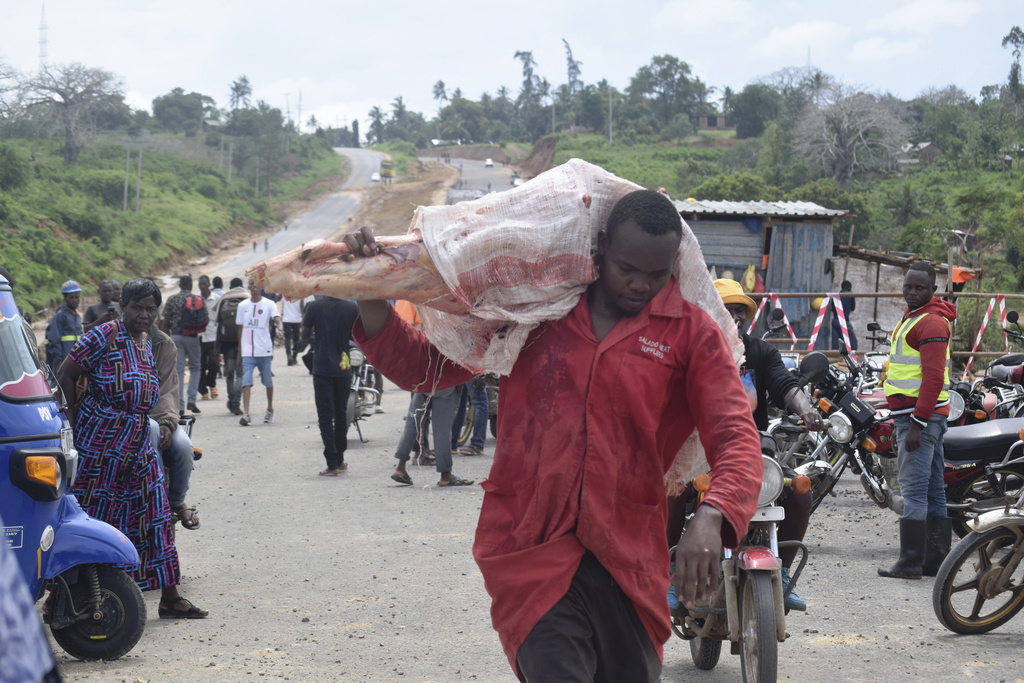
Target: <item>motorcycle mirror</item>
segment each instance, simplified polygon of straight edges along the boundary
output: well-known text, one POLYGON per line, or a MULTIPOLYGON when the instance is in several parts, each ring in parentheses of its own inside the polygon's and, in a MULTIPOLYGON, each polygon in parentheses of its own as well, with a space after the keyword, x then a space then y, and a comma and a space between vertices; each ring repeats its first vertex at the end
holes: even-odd
POLYGON ((824 378, 828 371, 829 363, 828 359, 823 353, 817 352, 812 352, 804 357, 801 362, 799 368, 800 375, 808 381, 812 383, 818 383, 824 378))
POLYGON ((779 308, 774 308, 771 313, 771 321, 781 322, 785 318, 783 309, 779 308))
POLYGON ((881 327, 879 323, 875 322, 870 322, 867 326, 867 330, 873 332, 881 331, 881 327))
POLYGON ((1006 320, 1012 324, 1016 324, 1018 322, 1019 316, 1018 312, 1015 310, 1010 310, 1006 316, 1006 320))

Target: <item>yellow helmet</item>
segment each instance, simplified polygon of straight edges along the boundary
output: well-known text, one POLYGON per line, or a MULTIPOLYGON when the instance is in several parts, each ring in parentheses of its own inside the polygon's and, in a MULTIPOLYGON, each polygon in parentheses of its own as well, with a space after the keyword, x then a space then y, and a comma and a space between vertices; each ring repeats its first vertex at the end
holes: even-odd
POLYGON ((818 311, 821 307, 823 302, 823 297, 817 297, 811 300, 811 307, 814 311, 818 311))

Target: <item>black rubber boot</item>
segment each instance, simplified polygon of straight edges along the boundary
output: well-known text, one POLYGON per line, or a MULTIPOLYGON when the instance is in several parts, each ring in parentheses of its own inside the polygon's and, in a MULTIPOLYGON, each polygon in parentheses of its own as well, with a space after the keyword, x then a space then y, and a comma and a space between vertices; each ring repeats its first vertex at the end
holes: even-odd
POLYGON ((888 569, 878 568, 878 575, 889 578, 920 579, 922 575, 922 566, 924 558, 926 541, 926 520, 910 520, 901 518, 899 526, 900 532, 900 556, 896 563, 888 569))
POLYGON ((922 572, 924 576, 935 577, 943 561, 950 550, 952 533, 951 520, 947 517, 929 517, 926 521, 926 544, 922 572))

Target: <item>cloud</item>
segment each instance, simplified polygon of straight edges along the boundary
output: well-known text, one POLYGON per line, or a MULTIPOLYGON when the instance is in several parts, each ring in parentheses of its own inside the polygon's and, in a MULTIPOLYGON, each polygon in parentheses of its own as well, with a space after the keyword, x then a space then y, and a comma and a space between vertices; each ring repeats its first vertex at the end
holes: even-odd
POLYGON ((921 53, 921 46, 917 40, 892 41, 879 36, 874 36, 854 43, 847 58, 852 62, 866 63, 883 62, 913 56, 921 53))
POLYGON ((848 27, 840 23, 824 20, 808 20, 772 29, 768 35, 753 45, 751 54, 772 55, 772 61, 779 62, 800 63, 806 58, 807 50, 811 49, 813 55, 820 55, 834 52, 836 44, 845 41, 850 31, 848 27))
POLYGON ((670 31, 703 32, 716 27, 728 27, 730 33, 741 32, 753 26, 756 21, 756 6, 746 0, 718 0, 711 2, 704 0, 674 0, 667 3, 651 17, 650 24, 651 29, 657 31, 670 31))
POLYGON ((898 34, 927 34, 946 26, 962 27, 966 25, 970 19, 982 11, 981 3, 973 0, 916 0, 910 3, 873 17, 866 22, 867 30, 875 30, 898 34))

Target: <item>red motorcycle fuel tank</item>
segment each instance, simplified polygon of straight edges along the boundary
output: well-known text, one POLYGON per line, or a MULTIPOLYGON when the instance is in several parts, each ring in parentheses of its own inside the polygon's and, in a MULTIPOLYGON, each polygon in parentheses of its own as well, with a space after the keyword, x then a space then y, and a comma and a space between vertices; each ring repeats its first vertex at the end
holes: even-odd
POLYGON ((868 433, 868 436, 877 443, 876 453, 884 453, 893 450, 896 437, 894 424, 892 420, 888 420, 877 423, 868 433))

